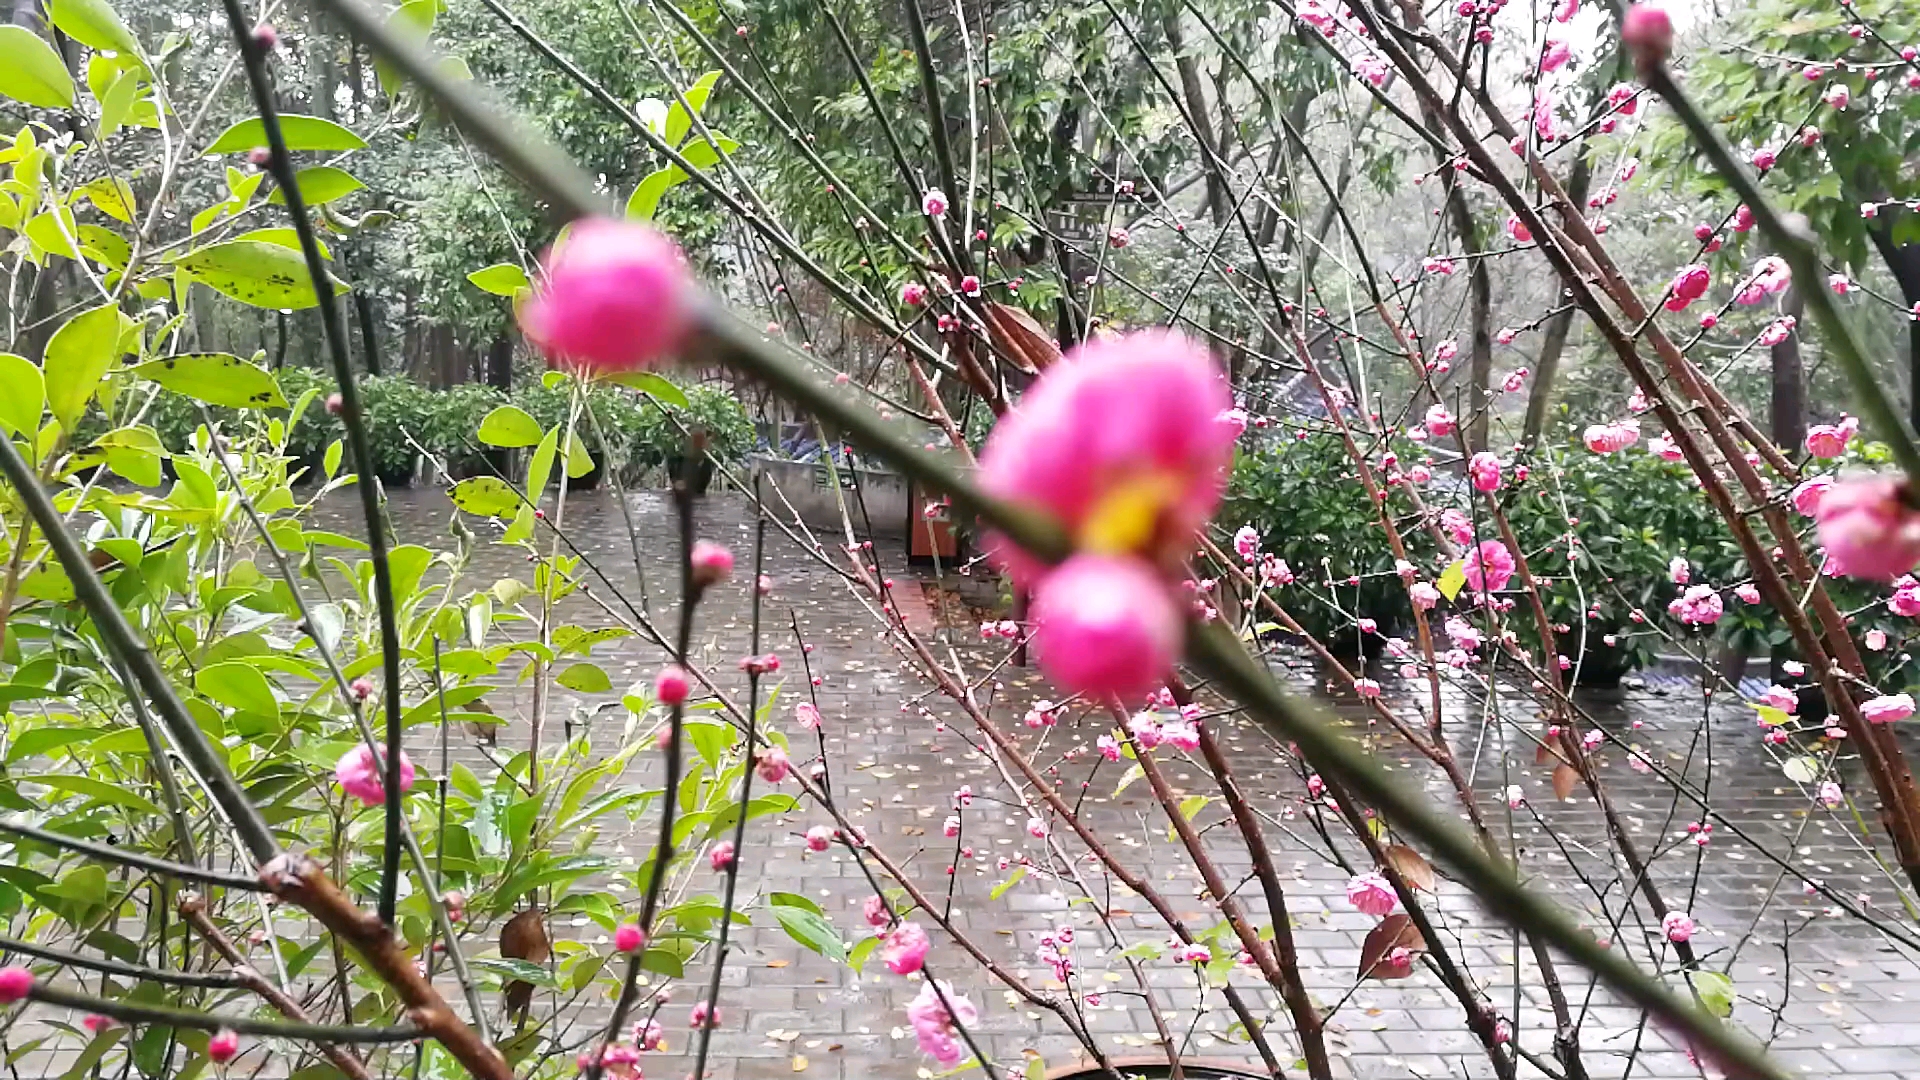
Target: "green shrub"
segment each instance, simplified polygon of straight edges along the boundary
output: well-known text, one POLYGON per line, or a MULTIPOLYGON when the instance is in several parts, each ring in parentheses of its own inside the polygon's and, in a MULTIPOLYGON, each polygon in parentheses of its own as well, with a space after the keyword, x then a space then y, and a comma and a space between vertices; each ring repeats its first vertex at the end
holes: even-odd
POLYGON ((757 432, 744 406, 726 387, 694 386, 684 389, 689 403, 684 407, 664 405, 664 411, 650 403, 642 403, 634 419, 634 456, 636 463, 644 465, 665 465, 686 455, 687 437, 683 430, 705 430, 709 454, 720 464, 730 469, 738 468, 756 445, 757 432))
MULTIPOLYGON (((1248 523, 1261 535, 1262 549, 1287 561, 1302 588, 1324 598, 1329 575, 1337 583, 1334 594, 1345 615, 1303 591, 1286 599, 1288 610, 1307 630, 1325 642, 1350 631, 1356 614, 1376 619, 1384 630, 1409 625, 1411 615, 1403 584, 1394 573, 1394 560, 1375 511, 1354 471, 1342 441, 1334 435, 1315 435, 1303 440, 1275 438, 1237 454, 1220 523, 1229 531, 1248 523), (1361 579, 1357 587, 1346 583, 1355 575, 1361 579)), ((1405 529, 1405 540, 1414 547, 1410 556, 1423 567, 1431 564, 1431 549, 1420 530, 1405 529)), ((1419 452, 1410 446, 1402 456, 1419 452)))
POLYGON ((467 475, 485 469, 484 448, 474 435, 487 414, 508 401, 507 396, 493 386, 483 383, 467 383, 437 391, 431 391, 431 407, 418 437, 422 444, 455 475, 467 475))
POLYGON ((414 441, 424 445, 438 402, 438 395, 403 375, 362 376, 359 385, 360 397, 376 474, 388 479, 411 478, 417 452, 414 441))

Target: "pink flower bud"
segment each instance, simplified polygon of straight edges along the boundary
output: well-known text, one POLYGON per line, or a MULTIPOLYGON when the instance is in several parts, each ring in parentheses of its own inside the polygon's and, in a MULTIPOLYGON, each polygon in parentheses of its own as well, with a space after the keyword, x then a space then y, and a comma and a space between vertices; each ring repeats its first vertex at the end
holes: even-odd
POLYGON ((927 287, 919 282, 908 282, 901 286, 899 297, 901 305, 909 307, 918 307, 923 305, 927 298, 927 287))
POLYGON ((684 669, 676 665, 670 665, 660 670, 656 677, 654 691, 656 700, 662 704, 670 706, 683 704, 688 698, 691 688, 691 678, 684 669))
POLYGON ((22 1000, 28 995, 35 983, 35 978, 31 971, 25 966, 14 965, 0 968, 0 1004, 11 1004, 22 1000))
POLYGON ((374 685, 370 678, 360 677, 351 681, 349 685, 349 693, 355 701, 363 702, 369 699, 373 693, 374 685))
POLYGON ((1669 941, 1677 944, 1688 942, 1696 930, 1696 923, 1685 912, 1670 912, 1662 919, 1662 931, 1669 941))
POLYGON ((280 42, 279 36, 275 27, 270 23, 263 22, 256 25, 253 30, 253 40, 262 53, 270 53, 276 50, 280 42))
POLYGON ((1638 70, 1643 73, 1649 72, 1666 61, 1672 49, 1674 33, 1670 18, 1663 9, 1650 3, 1634 3, 1627 11, 1623 20, 1620 38, 1638 70))
POLYGON ((250 149, 247 153, 248 162, 258 168, 266 168, 272 163, 272 152, 270 148, 265 146, 257 146, 250 149))
POLYGON ((733 865, 735 858, 735 846, 731 841, 723 840, 713 845, 710 851, 710 864, 712 869, 716 871, 722 871, 733 865))
POLYGON ((230 1029, 222 1028, 209 1039, 207 1046, 207 1056, 217 1064, 225 1064, 236 1058, 240 1047, 238 1034, 230 1029))
POLYGON ((622 953, 632 953, 638 951, 646 944, 647 934, 635 923, 624 923, 617 928, 614 938, 615 949, 622 953))
POLYGON ((519 322, 528 339, 553 363, 567 364, 591 373, 609 373, 654 367, 676 348, 689 322, 688 301, 693 291, 680 250, 673 242, 644 224, 590 217, 574 222, 567 234, 548 251, 543 260, 544 275, 519 310, 519 322))
POLYGON ((924 929, 914 922, 902 922, 888 934, 881 947, 881 954, 889 970, 898 975, 909 975, 921 969, 930 946, 930 940, 924 929))
POLYGON ((805 842, 808 849, 815 852, 823 852, 829 849, 834 833, 833 829, 827 826, 822 825, 809 828, 805 835, 805 842))
POLYGON ((1175 663, 1183 636, 1182 618, 1164 579, 1144 559, 1080 553, 1048 573, 1033 594, 1032 611, 1040 666, 1055 682, 1072 691, 1100 698, 1111 694, 1134 700, 1158 686, 1175 663))

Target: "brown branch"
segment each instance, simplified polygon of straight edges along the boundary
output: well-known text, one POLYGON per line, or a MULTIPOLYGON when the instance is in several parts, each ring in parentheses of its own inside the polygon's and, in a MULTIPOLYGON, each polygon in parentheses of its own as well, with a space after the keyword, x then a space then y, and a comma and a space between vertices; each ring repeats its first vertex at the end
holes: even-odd
POLYGON ((395 990, 407 1006, 410 1019, 426 1034, 436 1039, 477 1080, 513 1080, 512 1068, 502 1055, 456 1015, 416 965, 392 930, 374 915, 359 908, 327 876, 321 864, 305 856, 288 853, 272 859, 260 869, 260 878, 275 894, 302 907, 358 953, 369 968, 395 990))
MULTIPOLYGON (((204 899, 199 893, 190 891, 180 894, 177 907, 179 914, 231 965, 234 978, 243 986, 262 998, 288 1019, 305 1023, 311 1019, 301 1005, 266 978, 246 960, 230 939, 209 917, 204 899)), ((351 1080, 371 1080, 365 1065, 354 1053, 339 1045, 327 1042, 318 1042, 315 1047, 337 1068, 351 1080)))

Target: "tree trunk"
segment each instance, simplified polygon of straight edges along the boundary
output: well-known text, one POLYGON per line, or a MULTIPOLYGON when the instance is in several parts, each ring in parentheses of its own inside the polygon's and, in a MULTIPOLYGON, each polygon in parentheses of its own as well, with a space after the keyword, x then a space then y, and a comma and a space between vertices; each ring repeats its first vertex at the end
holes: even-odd
MULTIPOLYGON (((1806 384, 1797 330, 1771 349, 1770 434, 1775 443, 1790 455, 1804 443, 1807 426, 1806 384)), ((1777 683, 1783 678, 1785 662, 1796 658, 1790 642, 1773 646, 1770 659, 1770 678, 1777 683)), ((1797 320, 1804 319, 1804 302, 1799 286, 1789 288, 1783 299, 1783 310, 1797 320)))
MULTIPOLYGON (((1900 287, 1910 313, 1920 302, 1920 244, 1894 245, 1891 236, 1892 225, 1884 214, 1868 232, 1900 287)), ((1916 431, 1920 431, 1920 393, 1914 389, 1920 386, 1920 320, 1909 320, 1908 392, 1909 396, 1909 423, 1916 431)))
MULTIPOLYGON (((1551 317, 1545 327, 1541 350, 1536 362, 1523 431, 1523 442, 1529 446, 1538 441, 1553 401, 1553 391, 1575 313, 1571 304, 1551 317)), ((1592 170, 1584 145, 1569 175, 1567 193, 1574 206, 1585 204, 1591 184, 1592 170)), ((1556 289, 1551 307, 1564 301, 1564 289, 1556 289)))
POLYGON ((485 360, 485 368, 487 383, 505 393, 512 389, 512 367, 513 345, 511 334, 503 330, 489 345, 485 360))
POLYGON ((354 291, 354 303, 362 339, 362 348, 368 374, 379 375, 383 373, 383 366, 379 348, 377 325, 372 308, 372 301, 364 288, 354 291))

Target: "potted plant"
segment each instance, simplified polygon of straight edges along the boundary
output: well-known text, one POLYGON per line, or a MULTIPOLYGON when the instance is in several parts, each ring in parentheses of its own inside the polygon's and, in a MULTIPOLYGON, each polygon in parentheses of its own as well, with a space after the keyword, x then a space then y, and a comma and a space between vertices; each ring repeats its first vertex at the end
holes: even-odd
POLYGON ((433 403, 432 394, 404 375, 363 376, 359 389, 376 477, 387 487, 404 487, 411 483, 416 469, 419 444, 431 422, 433 403))
MULTIPOLYGON (((1411 614, 1403 584, 1394 573, 1393 560, 1363 487, 1354 479, 1352 464, 1339 437, 1318 435, 1302 440, 1288 438, 1268 440, 1237 455, 1220 523, 1230 529, 1249 524, 1260 536, 1261 551, 1285 560, 1303 587, 1286 601, 1290 615, 1338 656, 1374 658, 1384 649, 1386 638, 1410 624, 1411 614), (1355 628, 1358 618, 1373 618, 1381 632, 1362 636, 1355 628)), ((1408 529, 1407 543, 1425 545, 1425 535, 1408 529)), ((1425 548, 1411 554, 1416 563, 1427 559, 1425 548)))
POLYGON ((687 406, 643 404, 635 424, 636 455, 643 455, 649 464, 661 464, 675 481, 686 482, 696 494, 706 492, 715 472, 714 462, 724 463, 731 469, 738 466, 755 445, 756 431, 743 405, 725 387, 694 386, 686 389, 687 406), (687 432, 702 431, 706 438, 705 454, 696 458, 689 455, 687 432))

